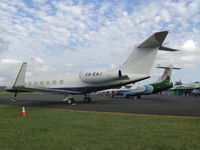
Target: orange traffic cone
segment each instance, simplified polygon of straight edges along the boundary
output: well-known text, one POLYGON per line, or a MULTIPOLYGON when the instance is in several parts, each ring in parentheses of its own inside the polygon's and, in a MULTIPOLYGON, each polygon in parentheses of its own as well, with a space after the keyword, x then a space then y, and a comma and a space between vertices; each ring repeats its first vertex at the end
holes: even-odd
POLYGON ((23 105, 22 110, 21 116, 26 116, 26 114, 25 107, 23 105))

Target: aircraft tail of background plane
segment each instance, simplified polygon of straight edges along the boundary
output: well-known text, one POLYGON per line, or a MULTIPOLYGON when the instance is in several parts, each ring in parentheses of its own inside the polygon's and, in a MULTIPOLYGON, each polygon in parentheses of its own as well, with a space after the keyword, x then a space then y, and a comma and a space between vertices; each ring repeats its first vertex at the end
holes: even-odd
POLYGON ((158 68, 165 69, 163 73, 158 79, 155 83, 162 82, 168 80, 167 82, 170 83, 171 76, 172 72, 172 69, 180 70, 180 68, 173 67, 172 65, 170 66, 165 67, 161 66, 157 66, 156 68, 158 68))
POLYGON ((169 48, 162 46, 163 43, 168 33, 168 31, 164 31, 160 32, 157 32, 155 33, 138 46, 136 47, 126 61, 121 67, 122 74, 123 73, 127 73, 134 74, 134 73, 138 74, 149 75, 154 61, 158 50, 171 51, 177 51, 177 50, 169 48))
POLYGON ((160 68, 165 69, 163 73, 158 79, 157 81, 150 84, 153 88, 153 92, 151 93, 156 93, 167 89, 172 87, 174 85, 171 83, 171 79, 172 69, 176 69, 178 70, 181 68, 176 68, 172 66, 165 67, 159 66, 156 68, 160 68))

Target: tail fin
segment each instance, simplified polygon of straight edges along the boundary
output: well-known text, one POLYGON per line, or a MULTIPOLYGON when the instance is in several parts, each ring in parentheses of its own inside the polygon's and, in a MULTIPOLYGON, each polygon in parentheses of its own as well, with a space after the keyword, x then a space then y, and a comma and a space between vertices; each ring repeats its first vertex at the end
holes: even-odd
POLYGON ((17 88, 24 87, 25 83, 25 76, 27 63, 25 62, 24 62, 21 67, 16 79, 14 83, 12 88, 17 88))
POLYGON ((122 73, 129 73, 133 74, 134 73, 136 74, 149 75, 158 50, 175 51, 174 49, 167 48, 162 46, 163 43, 168 33, 168 31, 163 31, 161 32, 157 32, 155 33, 138 46, 136 47, 126 61, 121 67, 120 70, 121 68, 122 73))
POLYGON ((163 73, 155 83, 162 82, 166 80, 170 80, 167 82, 170 82, 172 71, 172 69, 180 70, 182 68, 178 68, 174 67, 172 65, 170 66, 165 67, 161 66, 157 66, 156 68, 158 68, 165 69, 163 73))

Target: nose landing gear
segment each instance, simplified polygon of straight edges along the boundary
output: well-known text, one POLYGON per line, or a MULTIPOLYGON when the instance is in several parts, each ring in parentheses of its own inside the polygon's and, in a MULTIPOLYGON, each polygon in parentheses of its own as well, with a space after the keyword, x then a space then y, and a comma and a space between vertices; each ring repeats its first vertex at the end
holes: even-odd
POLYGON ((15 93, 12 97, 11 101, 16 102, 17 100, 16 99, 17 93, 15 93))

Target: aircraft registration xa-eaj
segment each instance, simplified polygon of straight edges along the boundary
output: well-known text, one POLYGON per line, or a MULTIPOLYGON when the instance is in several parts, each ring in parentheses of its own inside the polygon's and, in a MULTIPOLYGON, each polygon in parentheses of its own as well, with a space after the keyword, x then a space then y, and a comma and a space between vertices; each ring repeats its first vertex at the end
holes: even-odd
POLYGON ((166 47, 162 45, 169 31, 163 31, 161 32, 157 32, 155 33, 135 48, 123 65, 117 68, 118 69, 98 70, 82 71, 76 76, 70 77, 70 79, 67 77, 57 80, 52 79, 51 81, 42 81, 40 80, 36 81, 30 80, 32 81, 25 81, 26 68, 27 64, 26 62, 23 63, 14 83, 10 86, 6 88, 7 91, 15 93, 11 100, 16 101, 17 92, 34 91, 51 93, 62 94, 66 96, 63 101, 67 101, 68 104, 72 104, 75 100, 72 97, 73 94, 81 94, 85 95, 84 102, 91 102, 91 98, 88 95, 88 93, 108 89, 115 87, 137 82, 146 79, 150 77, 149 75, 158 50, 171 51, 175 51, 177 50, 166 47))

